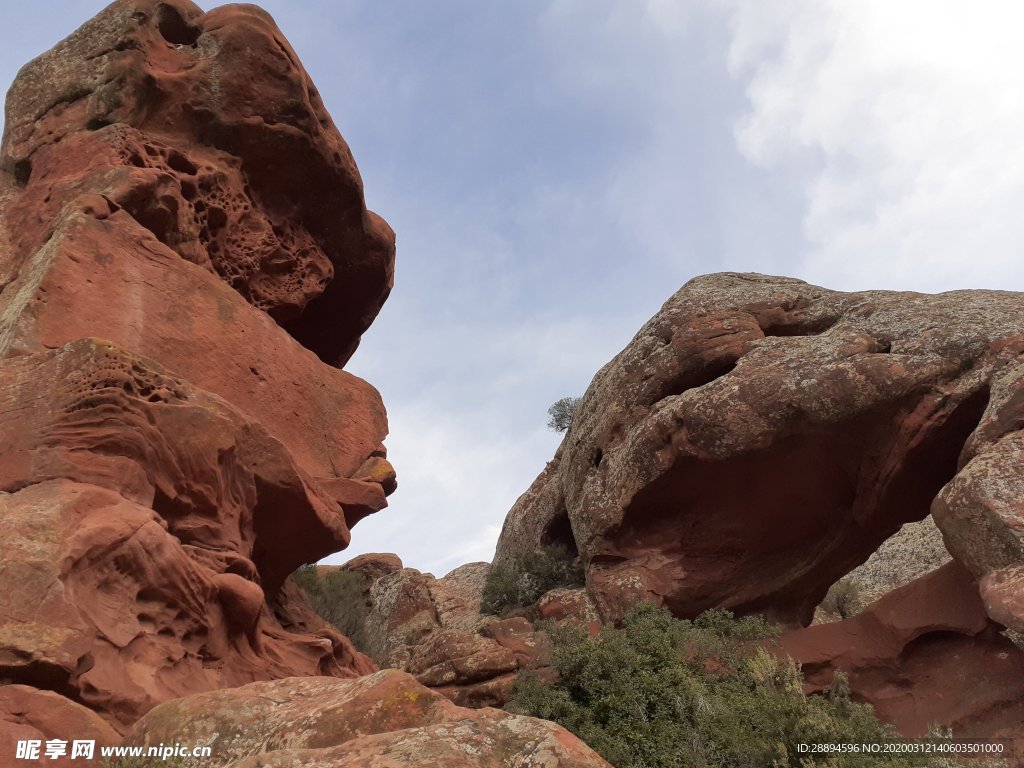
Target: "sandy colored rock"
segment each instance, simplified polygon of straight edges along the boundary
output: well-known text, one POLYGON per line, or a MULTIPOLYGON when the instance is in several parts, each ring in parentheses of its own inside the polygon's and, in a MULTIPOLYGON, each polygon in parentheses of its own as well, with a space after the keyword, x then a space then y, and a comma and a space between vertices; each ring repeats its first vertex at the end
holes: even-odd
MULTIPOLYGON (((376 578, 372 583, 369 597, 371 609, 367 622, 371 653, 381 661, 389 660, 397 665, 402 666, 392 655, 396 650, 403 659, 408 651, 400 647, 416 645, 437 629, 451 629, 473 633, 481 624, 480 608, 484 581, 490 567, 488 563, 476 562, 460 566, 441 579, 411 568, 396 570, 376 578)), ((378 571, 377 566, 366 566, 378 571)))
POLYGON ((375 580, 370 590, 370 611, 366 621, 367 650, 382 665, 402 667, 409 650, 404 647, 417 644, 440 626, 431 592, 431 586, 435 580, 431 574, 425 574, 415 569, 406 568, 375 580))
POLYGON ((592 600, 584 589, 557 588, 542 595, 538 601, 537 606, 540 620, 553 620, 561 623, 565 623, 587 629, 590 634, 595 635, 600 631, 601 623, 597 610, 592 600))
POLYGON ((502 706, 510 700, 517 672, 523 668, 549 675, 551 647, 547 634, 534 631, 532 623, 522 618, 501 620, 480 614, 483 586, 491 565, 480 562, 459 566, 440 580, 414 569, 406 569, 379 578, 370 589, 370 612, 367 622, 370 651, 380 664, 410 672, 421 683, 439 692, 461 706, 474 707, 502 706))
POLYGON ((472 631, 478 628, 481 622, 480 611, 485 580, 490 570, 490 564, 485 562, 474 562, 460 566, 434 582, 430 587, 432 597, 436 607, 439 623, 443 628, 472 631))
POLYGON ((728 273, 699 277, 684 285, 596 377, 582 399, 556 459, 511 510, 497 548, 496 563, 548 542, 578 549, 587 567, 587 586, 604 619, 616 619, 640 599, 652 599, 687 617, 716 606, 744 613, 759 612, 789 624, 807 624, 830 585, 863 562, 900 527, 933 514, 951 552, 977 576, 1023 562, 1019 435, 1024 383, 1024 295, 997 291, 957 291, 936 295, 874 291, 844 294, 782 277, 728 273))
POLYGON ((607 764, 567 731, 552 723, 493 710, 468 710, 456 706, 441 695, 420 685, 409 674, 388 670, 352 681, 321 678, 293 678, 193 696, 159 706, 142 719, 126 738, 126 743, 148 745, 173 740, 188 732, 197 743, 210 744, 214 756, 195 763, 209 768, 271 766, 323 766, 333 768, 429 768, 549 766, 553 768, 607 768, 607 764))

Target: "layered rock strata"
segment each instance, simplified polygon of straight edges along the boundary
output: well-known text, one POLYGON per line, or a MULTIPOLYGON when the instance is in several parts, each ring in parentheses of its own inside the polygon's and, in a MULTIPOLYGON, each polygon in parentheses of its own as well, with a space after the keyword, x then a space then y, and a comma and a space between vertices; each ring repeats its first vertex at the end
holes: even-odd
POLYGON ((229 6, 206 13, 186 0, 118 0, 57 46, 22 68, 8 95, 0 165, 0 556, 0 681, 65 696, 68 707, 84 705, 122 732, 157 703, 198 691, 294 675, 350 677, 373 672, 376 665, 315 616, 287 576, 297 567, 344 548, 356 521, 384 507, 396 480, 382 447, 388 424, 379 395, 369 384, 341 370, 393 284, 394 236, 384 221, 366 209, 356 164, 297 57, 268 14, 252 6, 229 6))

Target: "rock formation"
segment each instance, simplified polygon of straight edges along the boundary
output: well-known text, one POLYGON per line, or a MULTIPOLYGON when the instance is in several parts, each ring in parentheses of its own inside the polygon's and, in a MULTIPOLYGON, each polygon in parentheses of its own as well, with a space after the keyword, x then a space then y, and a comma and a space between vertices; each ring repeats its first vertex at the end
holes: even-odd
MULTIPOLYGON (((841 294, 791 279, 752 274, 718 274, 693 279, 677 292, 622 351, 595 376, 554 459, 508 513, 494 563, 508 563, 518 553, 556 542, 580 554, 587 568, 587 589, 605 620, 617 620, 639 600, 650 599, 687 618, 713 607, 763 615, 795 628, 808 624, 831 584, 861 565, 857 577, 901 587, 850 620, 792 631, 785 646, 804 666, 810 691, 822 690, 840 668, 849 675, 854 698, 872 702, 881 716, 909 735, 921 735, 931 723, 954 727, 959 734, 991 738, 1013 734, 1024 716, 1024 653, 1001 630, 1024 630, 1024 441, 1024 294, 995 291, 959 291, 936 295, 876 291, 841 294), (907 538, 927 531, 930 512, 953 562, 911 581, 916 572, 885 575, 887 558, 900 558, 907 538)), ((948 558, 931 542, 911 543, 921 560, 938 566, 948 558)))
POLYGON ((390 560, 381 555, 359 556, 341 567, 346 570, 354 570, 367 574, 370 579, 369 599, 370 609, 366 624, 367 650, 382 667, 396 668, 412 674, 419 683, 433 689, 458 705, 472 707, 501 706, 510 699, 512 686, 520 669, 530 669, 541 675, 550 675, 551 644, 546 634, 535 630, 531 621, 522 617, 501 618, 480 614, 483 585, 490 565, 484 563, 471 563, 461 566, 440 579, 412 568, 399 568, 388 573, 383 572, 390 560))
POLYGON ((952 555, 980 579, 992 619, 1019 629, 1024 623, 1010 598, 1024 555, 1018 477, 1024 380, 1024 295, 994 291, 959 291, 936 295, 887 292, 839 293, 791 279, 747 274, 720 274, 696 278, 677 292, 622 352, 598 373, 582 400, 558 454, 509 514, 497 550, 496 562, 551 540, 579 550, 587 566, 588 587, 604 617, 614 619, 639 599, 651 598, 688 617, 714 606, 764 614, 792 624, 806 624, 830 585, 862 562, 905 523, 924 519, 931 509, 952 555))
POLYGON ((124 743, 144 746, 178 741, 185 732, 197 743, 211 746, 212 756, 188 764, 213 768, 294 768, 320 766, 346 768, 611 768, 574 736, 552 723, 491 709, 465 710, 416 683, 409 675, 392 669, 356 680, 305 678, 256 683, 229 691, 200 694, 158 706, 136 724, 124 743))
POLYGON ((834 621, 853 615, 887 594, 942 566, 951 559, 940 532, 929 515, 923 521, 907 523, 896 533, 885 541, 867 560, 844 577, 830 592, 815 614, 814 624, 834 621), (832 598, 835 589, 840 596, 841 606, 832 598), (828 607, 841 609, 830 615, 828 607))
POLYGON ((801 662, 808 694, 827 690, 837 670, 844 670, 858 699, 871 703, 880 718, 895 725, 904 736, 923 737, 935 723, 951 728, 959 739, 1022 739, 1017 746, 1024 747, 1020 726, 1024 719, 1024 654, 999 632, 1003 628, 988 618, 971 574, 954 561, 883 597, 852 619, 790 631, 781 638, 781 650, 801 662))
POLYGON ((354 522, 382 508, 396 481, 382 445, 388 427, 379 395, 368 383, 340 370, 391 289, 395 239, 386 223, 366 209, 356 164, 293 51, 267 14, 252 6, 229 6, 206 13, 186 0, 118 0, 64 41, 23 68, 8 95, 0 167, 0 558, 0 681, 66 697, 68 710, 82 703, 122 732, 155 704, 190 693, 271 678, 319 674, 347 677, 373 672, 374 664, 313 614, 288 577, 296 567, 347 546, 354 522))
MULTIPOLYGON (((50 738, 89 740, 105 745, 116 743, 121 737, 99 715, 59 694, 26 686, 12 684, 0 687, 0 765, 27 765, 26 761, 16 759, 18 742, 32 740, 42 742, 50 738)), ((87 768, 95 763, 88 759, 52 761, 54 765, 87 768)))

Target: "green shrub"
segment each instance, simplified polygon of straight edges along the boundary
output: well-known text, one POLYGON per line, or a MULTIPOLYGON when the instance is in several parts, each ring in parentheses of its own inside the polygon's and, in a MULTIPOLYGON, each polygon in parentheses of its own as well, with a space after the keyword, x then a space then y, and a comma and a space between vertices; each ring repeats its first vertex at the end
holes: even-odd
POLYGON ((545 593, 558 587, 578 587, 584 585, 584 571, 577 561, 564 547, 553 545, 515 556, 511 565, 497 565, 491 568, 484 583, 481 612, 486 614, 507 615, 513 611, 531 606, 545 593))
POLYGON ((825 612, 838 615, 842 618, 850 618, 859 611, 862 589, 859 583, 851 578, 843 578, 830 587, 820 607, 825 612))
POLYGON ((521 673, 509 710, 552 720, 566 727, 617 768, 774 768, 886 766, 892 768, 950 765, 937 759, 887 755, 815 755, 798 753, 797 744, 890 742, 900 740, 894 729, 878 722, 869 706, 851 701, 847 683, 841 674, 825 696, 803 696, 800 671, 791 659, 780 658, 766 650, 775 632, 759 618, 734 619, 726 611, 709 612, 693 621, 677 620, 669 612, 647 603, 628 613, 620 630, 607 625, 594 639, 578 628, 550 625, 555 645, 554 664, 560 679, 548 684, 532 673, 521 673))
POLYGON ((365 623, 369 610, 366 599, 367 579, 362 573, 336 570, 320 572, 315 565, 307 565, 300 568, 291 576, 306 593, 314 610, 326 621, 334 626, 345 635, 360 649, 365 648, 365 623))

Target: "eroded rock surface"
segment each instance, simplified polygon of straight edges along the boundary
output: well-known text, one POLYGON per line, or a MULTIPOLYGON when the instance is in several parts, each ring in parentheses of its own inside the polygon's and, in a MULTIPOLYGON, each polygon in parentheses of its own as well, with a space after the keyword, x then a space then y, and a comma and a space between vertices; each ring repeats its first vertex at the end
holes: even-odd
POLYGON ((124 743, 146 745, 173 742, 186 732, 198 743, 211 745, 213 755, 194 764, 213 767, 252 768, 256 766, 326 766, 332 768, 480 768, 608 768, 608 764, 567 731, 552 723, 491 709, 469 710, 456 706, 440 694, 421 685, 409 675, 392 669, 353 681, 321 678, 299 678, 252 684, 240 688, 196 695, 157 707, 136 724, 124 743))
POLYGON ((512 687, 519 669, 529 669, 543 675, 550 675, 551 642, 544 632, 534 630, 532 622, 522 617, 505 619, 480 614, 483 586, 490 564, 477 562, 463 565, 441 578, 408 567, 375 579, 369 593, 370 612, 367 620, 368 650, 380 665, 399 669, 413 674, 418 682, 436 690, 457 704, 470 707, 501 706, 511 698, 512 687))
POLYGON ((0 534, 0 681, 48 689, 92 709, 121 731, 159 702, 204 690, 293 675, 352 677, 374 671, 376 665, 315 616, 287 576, 297 567, 345 547, 357 520, 384 507, 396 481, 382 444, 387 432, 386 413, 374 387, 340 369, 391 289, 394 233, 366 208, 356 165, 300 63, 268 14, 252 6, 229 6, 206 13, 186 0, 118 0, 64 41, 23 68, 8 95, 0 165, 0 534))
POLYGON ((905 523, 923 520, 931 510, 951 553, 979 578, 994 620, 1018 628, 1023 625, 1017 593, 1024 551, 1019 424, 1024 420, 1024 295, 997 291, 958 291, 936 295, 888 292, 839 293, 788 278, 729 273, 700 277, 688 282, 594 379, 555 458, 509 513, 497 551, 496 563, 548 542, 578 550, 586 564, 588 589, 605 619, 616 619, 640 599, 654 599, 684 617, 718 606, 743 613, 758 612, 788 623, 806 625, 830 585, 862 562, 905 523))
POLYGON ((3 273, 12 278, 46 240, 50 226, 68 203, 86 193, 103 197, 108 208, 126 212, 168 249, 223 279, 250 303, 282 322, 303 345, 333 363, 347 358, 389 293, 393 271, 393 234, 383 221, 365 209, 357 166, 297 56, 267 13, 252 5, 229 5, 206 13, 187 0, 122 0, 113 4, 53 49, 24 67, 8 93, 1 165, 20 189, 9 210, 23 224, 11 234, 12 253, 6 255, 3 273))
MULTIPOLYGON (((42 691, 25 685, 0 685, 0 765, 25 765, 30 763, 16 758, 18 741, 38 741, 42 743, 52 739, 67 741, 71 739, 90 740, 106 747, 120 742, 121 736, 98 715, 85 707, 51 691, 42 691)), ((47 761, 56 766, 82 768, 95 764, 93 760, 80 757, 73 760, 69 756, 62 759, 47 761)))
POLYGON ((1001 633, 1002 626, 989 619, 972 576, 954 561, 883 597, 857 616, 840 622, 804 628, 787 633, 780 639, 782 650, 801 663, 808 694, 826 690, 839 669, 847 675, 854 698, 872 704, 880 718, 895 725, 905 736, 924 737, 935 723, 951 728, 956 738, 1016 739, 1018 748, 1024 748, 1020 725, 1024 720, 1024 653, 1001 633))

